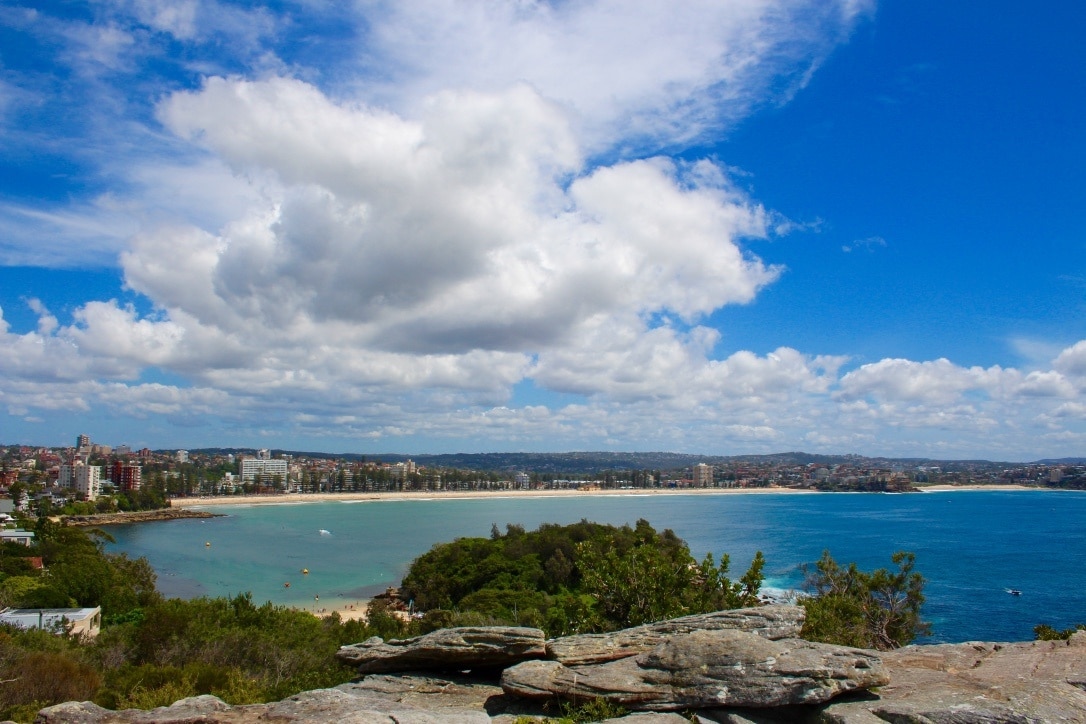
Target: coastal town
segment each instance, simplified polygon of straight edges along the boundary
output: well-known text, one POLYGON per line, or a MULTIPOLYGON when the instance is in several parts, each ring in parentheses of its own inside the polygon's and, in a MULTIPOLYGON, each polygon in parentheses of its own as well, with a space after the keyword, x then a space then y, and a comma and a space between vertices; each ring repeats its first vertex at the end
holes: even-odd
POLYGON ((1080 459, 1023 463, 914 460, 790 453, 758 456, 708 457, 672 454, 579 453, 431 456, 414 459, 403 456, 336 455, 248 449, 187 450, 181 449, 154 450, 96 443, 87 435, 80 435, 71 447, 0 446, 0 492, 11 497, 10 508, 40 512, 75 507, 74 513, 90 513, 163 507, 169 499, 195 497, 296 494, 527 491, 565 490, 586 492, 615 490, 786 489, 819 491, 904 492, 931 486, 1017 486, 1076 489, 1086 488, 1086 464, 1080 459))

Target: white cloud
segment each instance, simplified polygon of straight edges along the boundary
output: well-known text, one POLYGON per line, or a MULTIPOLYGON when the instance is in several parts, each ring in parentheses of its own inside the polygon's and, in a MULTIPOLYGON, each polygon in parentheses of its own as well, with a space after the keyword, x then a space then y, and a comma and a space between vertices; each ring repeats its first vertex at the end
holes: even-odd
POLYGON ((1086 339, 1062 350, 1052 363, 1054 368, 1070 377, 1076 378, 1085 382, 1086 374, 1086 339))
POLYGON ((442 0, 407 0, 388 5, 368 3, 362 5, 373 27, 363 59, 383 70, 366 83, 366 92, 410 113, 419 99, 446 88, 469 88, 497 92, 516 82, 527 82, 571 111, 590 149, 645 143, 682 143, 743 117, 778 87, 788 92, 804 83, 808 73, 873 5, 868 2, 783 2, 779 0, 742 0, 725 3, 703 0, 685 3, 681 9, 646 0, 601 0, 573 3, 442 0))
MULTIPOLYGON (((118 256, 126 285, 153 305, 149 314, 111 300, 84 301, 64 320, 33 299, 36 329, 17 335, 0 315, 0 404, 22 418, 69 412, 160 418, 176 425, 225 424, 240 435, 388 441, 484 439, 514 447, 582 448, 589 446, 742 452, 805 447, 908 454, 1028 453, 1037 439, 1058 448, 1082 438, 1086 340, 1038 360, 1027 369, 960 366, 949 360, 884 359, 844 372, 848 358, 783 346, 771 352, 727 349, 711 315, 725 306, 751 303, 782 271, 752 253, 747 242, 798 228, 734 187, 728 167, 708 160, 680 162, 657 155, 731 126, 760 105, 788 100, 871 6, 860 1, 697 0, 678 9, 642 0, 567 3, 428 0, 354 3, 343 24, 366 29, 352 58, 304 68, 280 59, 275 39, 298 19, 206 0, 113 0, 94 24, 60 23, 30 12, 18 22, 66 43, 62 54, 101 107, 89 107, 84 159, 92 159, 110 192, 53 207, 6 202, 0 211, 4 263, 91 265, 118 256), (177 66, 206 75, 199 87, 179 91, 176 76, 156 85, 136 73, 173 42, 187 49, 177 66), (521 382, 558 400, 548 405, 518 402, 521 382), (152 115, 136 98, 154 99, 160 129, 136 118, 152 115), (138 93, 111 78, 139 81, 138 93)), ((886 246, 880 236, 846 244, 846 251, 886 246)), ((327 15, 345 10, 302 6, 327 15)))
POLYGON ((886 240, 879 236, 874 236, 855 240, 849 244, 846 244, 841 247, 843 252, 848 253, 857 250, 865 250, 869 252, 873 252, 877 246, 881 248, 888 246, 886 240))
POLYGON ((998 367, 986 370, 978 367, 964 368, 955 365, 945 358, 927 362, 915 362, 903 359, 885 359, 875 363, 865 365, 847 374, 842 378, 838 395, 843 401, 869 397, 877 400, 900 401, 949 404, 960 398, 963 393, 972 390, 984 390, 1001 371, 998 367))
POLYGON ((318 336, 400 352, 461 354, 475 349, 535 353, 560 340, 591 334, 603 318, 612 324, 640 326, 639 315, 668 310, 690 321, 727 303, 747 301, 778 273, 740 250, 739 238, 766 235, 766 213, 723 182, 706 162, 684 169, 663 161, 639 161, 600 168, 564 184, 580 171, 580 155, 562 113, 523 85, 497 95, 450 93, 434 99, 423 122, 411 122, 386 112, 334 103, 301 81, 277 79, 259 83, 211 79, 202 92, 174 95, 160 111, 170 127, 207 145, 240 172, 270 173, 282 184, 265 206, 226 227, 217 238, 194 230, 143 235, 123 259, 129 283, 161 304, 237 334, 241 325, 253 326, 265 339, 280 336, 298 342, 318 336))

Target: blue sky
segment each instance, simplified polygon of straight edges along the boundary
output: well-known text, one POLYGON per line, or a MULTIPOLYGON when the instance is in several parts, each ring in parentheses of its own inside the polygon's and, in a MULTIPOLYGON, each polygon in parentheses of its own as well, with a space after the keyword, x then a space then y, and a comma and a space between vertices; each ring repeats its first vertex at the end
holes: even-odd
POLYGON ((1086 438, 1086 135, 1082 129, 1086 67, 1079 49, 1086 11, 1070 4, 735 0, 693 0, 679 8, 643 1, 289 0, 262 5, 211 0, 102 0, 91 3, 0 3, 0 442, 60 445, 85 432, 101 443, 156 447, 265 446, 347 453, 605 449, 734 454, 783 450, 1013 460, 1082 455, 1086 438))

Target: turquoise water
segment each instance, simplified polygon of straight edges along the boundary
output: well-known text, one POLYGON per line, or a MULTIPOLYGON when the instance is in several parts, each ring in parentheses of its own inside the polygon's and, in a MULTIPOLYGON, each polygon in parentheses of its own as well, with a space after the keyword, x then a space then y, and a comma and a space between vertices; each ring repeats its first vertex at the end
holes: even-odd
POLYGON ((159 574, 159 587, 166 595, 184 597, 252 592, 256 600, 293 605, 334 605, 367 597, 398 582, 412 560, 434 544, 465 536, 488 536, 492 524, 516 523, 531 529, 544 522, 567 523, 583 519, 621 525, 645 518, 659 529, 672 528, 687 541, 698 559, 707 552, 731 554, 733 576, 741 575, 758 549, 767 558, 766 585, 787 588, 801 584, 800 564, 816 560, 826 548, 841 562, 855 561, 864 569, 890 565, 890 554, 901 549, 915 552, 918 570, 928 579, 925 615, 934 625, 932 641, 1032 639, 1032 626, 1042 622, 1062 628, 1086 621, 1086 492, 1008 491, 959 492, 901 495, 876 494, 652 496, 344 502, 216 508, 225 518, 185 520, 111 528, 117 542, 110 551, 146 556, 159 574), (1022 596, 1007 595, 1006 588, 1020 588, 1022 596))

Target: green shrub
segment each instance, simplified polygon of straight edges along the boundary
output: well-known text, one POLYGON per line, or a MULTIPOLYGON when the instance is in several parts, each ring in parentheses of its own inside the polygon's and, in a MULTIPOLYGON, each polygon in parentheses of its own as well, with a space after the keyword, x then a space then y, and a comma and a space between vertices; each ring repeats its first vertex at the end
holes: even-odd
POLYGON ((489 538, 465 538, 436 546, 413 562, 402 586, 420 608, 445 612, 423 620, 421 628, 427 631, 454 621, 538 626, 552 636, 617 629, 677 616, 757 604, 764 560, 759 552, 746 575, 734 583, 727 578, 729 559, 725 554, 717 565, 710 554, 700 565, 692 558, 688 546, 670 530, 659 532, 642 519, 634 526, 615 527, 582 521, 568 526, 544 525, 531 532, 510 524, 503 535, 495 525, 489 538))
POLYGON ((915 559, 913 553, 897 552, 891 557, 898 570, 879 569, 870 573, 861 572, 854 563, 842 568, 826 550, 813 571, 807 570, 807 587, 812 596, 802 601, 807 617, 800 636, 808 640, 886 650, 906 645, 919 636, 930 633, 930 625, 921 620, 920 610, 924 600, 924 578, 913 570, 915 559))
POLYGON ((1035 640, 1069 640, 1074 633, 1081 630, 1086 630, 1086 624, 1079 624, 1074 627, 1062 630, 1058 630, 1045 624, 1040 624, 1034 627, 1035 640))
POLYGON ((100 684, 100 677, 93 667, 81 661, 70 651, 26 651, 13 657, 10 647, 3 655, 4 661, 0 671, 0 717, 13 718, 24 708, 32 706, 36 709, 68 701, 80 701, 92 699, 100 684))

